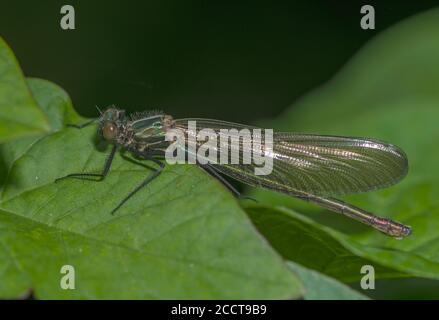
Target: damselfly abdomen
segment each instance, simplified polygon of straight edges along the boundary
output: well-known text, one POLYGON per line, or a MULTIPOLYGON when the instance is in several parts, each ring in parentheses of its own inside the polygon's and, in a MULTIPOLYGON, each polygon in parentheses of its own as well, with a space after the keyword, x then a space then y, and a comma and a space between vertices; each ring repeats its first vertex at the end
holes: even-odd
MULTIPOLYGON (((393 145, 372 139, 289 133, 273 133, 270 146, 266 139, 268 134, 254 127, 216 120, 190 118, 186 119, 174 119, 170 116, 158 111, 141 113, 127 116, 123 110, 112 107, 103 112, 99 118, 77 128, 97 121, 99 134, 113 146, 101 173, 76 173, 62 177, 91 178, 95 177, 101 180, 108 174, 114 156, 118 148, 122 148, 141 158, 153 161, 160 166, 118 204, 112 213, 119 209, 130 197, 160 174, 165 164, 159 158, 164 158, 171 145, 178 142, 168 138, 170 133, 176 131, 182 132, 185 139, 194 142, 196 147, 202 147, 206 141, 197 137, 203 129, 217 136, 214 144, 210 151, 217 151, 228 155, 220 160, 205 163, 206 158, 196 158, 196 163, 227 185, 233 192, 237 193, 235 189, 222 178, 221 173, 251 186, 260 187, 284 193, 316 204, 331 211, 337 212, 361 222, 395 238, 401 238, 411 234, 411 228, 398 222, 383 218, 339 200, 332 198, 334 196, 365 192, 389 186, 396 183, 406 175, 408 168, 408 162, 403 150, 393 145), (259 152, 272 163, 270 174, 255 174, 258 165, 253 162, 245 162, 246 153, 253 154, 259 152), (246 129, 251 131, 247 140, 240 136, 246 129), (237 144, 229 143, 238 136, 237 144), (196 129, 192 128, 190 123, 196 123, 196 129), (230 134, 233 130, 238 135, 230 134)), ((186 157, 196 156, 188 143, 178 144, 175 150, 183 150, 186 157)))

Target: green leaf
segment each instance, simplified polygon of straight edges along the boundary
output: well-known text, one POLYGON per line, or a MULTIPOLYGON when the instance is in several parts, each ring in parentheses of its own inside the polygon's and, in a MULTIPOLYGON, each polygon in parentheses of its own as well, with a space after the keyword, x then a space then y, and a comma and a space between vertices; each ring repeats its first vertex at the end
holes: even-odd
MULTIPOLYGON (((439 112, 438 103, 439 63, 437 58, 439 54, 439 10, 432 10, 405 21, 381 34, 364 47, 328 84, 304 97, 270 125, 281 131, 307 132, 351 136, 371 137, 391 142, 403 148, 409 157, 410 169, 407 178, 397 185, 382 191, 348 197, 347 201, 380 215, 390 217, 412 226, 414 234, 401 241, 390 238, 346 218, 285 196, 257 190, 253 196, 261 201, 291 208, 297 212, 274 209, 271 213, 272 219, 281 219, 276 215, 281 214, 284 222, 293 225, 300 223, 300 228, 309 228, 309 233, 306 240, 313 244, 321 242, 320 255, 330 255, 341 245, 349 256, 345 262, 349 267, 352 259, 366 259, 371 263, 387 268, 387 272, 382 272, 381 276, 388 277, 404 274, 435 279, 439 279, 439 153, 436 148, 439 137, 439 112), (301 214, 305 214, 314 221, 303 220, 301 214), (315 238, 325 240, 317 242, 315 238)), ((300 264, 311 266, 336 278, 351 279, 360 277, 359 270, 340 267, 337 271, 322 264, 316 267, 315 259, 322 259, 310 253, 306 260, 302 257, 300 264)), ((289 255, 299 256, 299 248, 307 247, 307 243, 288 242, 275 244, 275 248, 291 246, 289 255)), ((273 232, 261 225, 261 231, 266 235, 273 232)), ((288 241, 288 233, 283 238, 288 241)))
POLYGON ((36 101, 47 117, 51 132, 63 129, 68 124, 75 124, 85 122, 86 120, 78 115, 74 110, 71 100, 67 93, 59 86, 47 80, 36 78, 27 78, 27 83, 36 101))
MULTIPOLYGON (((34 78, 29 78, 27 83, 39 105, 40 108, 48 115, 48 119, 51 132, 59 130, 69 123, 79 123, 85 120, 76 114, 71 103, 69 95, 58 86, 48 81, 34 78)), ((46 135, 46 134, 40 134, 27 137, 18 138, 12 141, 0 144, 0 191, 6 179, 7 174, 13 162, 27 151, 31 145, 46 135)))
MULTIPOLYGON (((301 295, 301 285, 278 254, 261 238, 233 197, 222 185, 194 166, 188 165, 167 166, 161 175, 127 202, 114 216, 110 214, 111 209, 152 171, 124 159, 117 155, 109 175, 103 182, 96 182, 67 179, 54 184, 55 179, 72 172, 99 171, 104 164, 106 147, 96 142, 96 127, 92 126, 83 129, 63 128, 62 124, 80 119, 73 112, 67 95, 56 86, 42 80, 30 80, 30 86, 36 98, 50 119, 52 134, 7 145, 11 155, 6 161, 6 176, 0 202, 0 297, 16 297, 32 289, 37 298, 294 298, 301 295), (63 290, 60 286, 62 265, 72 265, 75 269, 75 290, 63 290)), ((144 161, 152 168, 154 164, 144 161)))
POLYGON ((11 50, 0 36, 0 143, 15 139, 22 137, 45 133, 49 130, 49 127, 47 119, 34 100, 31 93, 28 88, 25 80, 18 64, 11 50))
POLYGON ((300 278, 306 289, 304 298, 308 300, 365 300, 370 298, 333 279, 325 275, 306 268, 290 261, 287 263, 289 268, 295 272, 300 278))

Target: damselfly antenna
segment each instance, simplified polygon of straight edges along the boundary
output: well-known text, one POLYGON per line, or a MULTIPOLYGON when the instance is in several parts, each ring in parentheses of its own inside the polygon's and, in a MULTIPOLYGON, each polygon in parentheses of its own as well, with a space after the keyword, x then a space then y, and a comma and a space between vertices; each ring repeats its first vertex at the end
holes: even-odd
POLYGON ((103 114, 99 107, 96 105, 95 106, 95 107, 98 111, 101 116, 103 114))

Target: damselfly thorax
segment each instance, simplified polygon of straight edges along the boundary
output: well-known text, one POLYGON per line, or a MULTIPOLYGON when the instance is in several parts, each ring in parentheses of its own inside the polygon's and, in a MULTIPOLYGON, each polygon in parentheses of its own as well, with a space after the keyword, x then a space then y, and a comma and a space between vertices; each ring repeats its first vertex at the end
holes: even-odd
MULTIPOLYGON (((124 148, 140 158, 155 162, 160 167, 148 175, 144 181, 122 200, 112 213, 121 207, 129 198, 159 175, 165 165, 158 157, 163 158, 167 149, 174 141, 167 139, 168 133, 175 129, 182 131, 186 139, 193 138, 203 129, 209 129, 218 134, 221 142, 225 129, 236 130, 253 130, 249 140, 239 140, 237 147, 227 143, 217 143, 215 147, 219 151, 233 152, 237 148, 245 147, 250 148, 251 152, 260 151, 272 161, 272 172, 266 175, 258 175, 254 173, 255 163, 243 163, 245 153, 239 153, 237 163, 212 163, 201 165, 206 171, 223 182, 234 194, 239 194, 221 175, 225 175, 251 186, 260 187, 284 193, 315 204, 331 211, 340 213, 372 227, 395 238, 401 238, 411 233, 411 228, 398 222, 383 218, 334 198, 332 196, 360 193, 382 188, 395 184, 407 174, 408 162, 405 153, 396 146, 379 140, 364 138, 317 135, 283 132, 273 134, 270 148, 262 139, 255 143, 257 138, 262 138, 260 133, 255 134, 258 128, 250 126, 217 120, 192 118, 182 119, 174 119, 170 116, 158 111, 139 113, 129 116, 122 110, 115 108, 108 108, 98 119, 99 133, 104 139, 111 143, 113 147, 101 173, 85 173, 71 174, 62 178, 73 177, 78 178, 95 177, 101 180, 108 174, 114 155, 118 148, 124 148), (190 122, 197 122, 197 130, 191 129, 190 122)), ((92 121, 76 127, 80 128, 96 121, 92 121)), ((204 141, 195 140, 197 145, 201 145, 204 141)), ((187 145, 180 146, 190 153, 187 145)))
POLYGON ((111 108, 105 111, 99 120, 99 134, 103 136, 106 140, 123 147, 127 150, 133 152, 144 153, 150 150, 162 150, 170 143, 165 140, 166 132, 170 129, 175 127, 175 123, 171 116, 158 111, 154 111, 145 113, 138 113, 130 116, 126 116, 123 110, 111 108))

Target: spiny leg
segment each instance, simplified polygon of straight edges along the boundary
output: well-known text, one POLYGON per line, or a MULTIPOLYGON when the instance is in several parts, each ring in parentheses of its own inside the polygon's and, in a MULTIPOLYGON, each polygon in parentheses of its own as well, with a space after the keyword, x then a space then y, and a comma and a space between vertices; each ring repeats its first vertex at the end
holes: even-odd
POLYGON ((215 168, 208 164, 201 165, 200 163, 200 167, 202 168, 208 173, 212 176, 217 179, 229 189, 237 198, 242 199, 248 199, 256 202, 258 201, 250 197, 244 196, 242 196, 240 192, 235 188, 222 176, 214 169, 215 168))
POLYGON ((136 165, 144 167, 144 168, 149 170, 153 170, 154 168, 145 164, 138 160, 134 159, 133 158, 133 157, 128 156, 125 154, 125 150, 123 150, 120 154, 123 159, 132 163, 136 164, 136 165))
POLYGON ((113 144, 112 149, 105 162, 104 167, 101 173, 72 173, 60 178, 55 179, 55 183, 61 180, 68 178, 74 178, 93 181, 102 181, 107 175, 110 169, 115 154, 117 150, 117 146, 113 144), (89 179, 92 177, 98 177, 98 179, 89 179))
POLYGON ((153 172, 140 184, 125 197, 111 212, 112 215, 136 193, 142 188, 145 186, 158 176, 159 176, 165 166, 165 163, 159 160, 144 154, 136 154, 143 157, 144 159, 153 161, 154 162, 159 165, 159 168, 157 169, 153 172))

